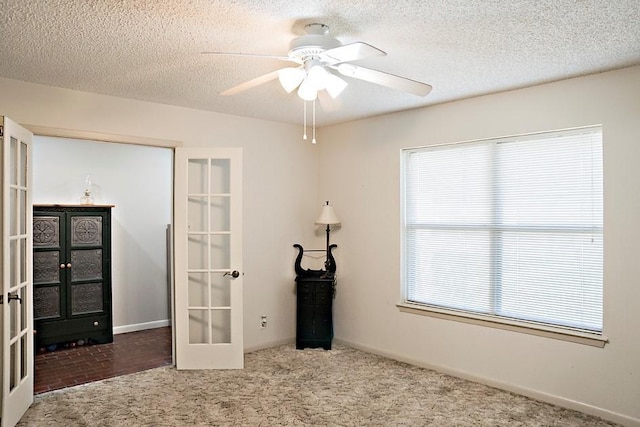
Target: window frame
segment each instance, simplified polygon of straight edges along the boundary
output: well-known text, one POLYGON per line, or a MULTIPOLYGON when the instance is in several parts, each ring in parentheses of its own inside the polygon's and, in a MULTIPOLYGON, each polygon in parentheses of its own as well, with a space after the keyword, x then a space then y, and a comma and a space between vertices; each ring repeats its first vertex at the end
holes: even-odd
MULTIPOLYGON (((498 315, 485 314, 410 301, 408 297, 408 288, 406 242, 407 235, 406 206, 407 201, 406 186, 407 173, 406 158, 407 152, 423 149, 431 149, 439 147, 472 143, 493 142, 505 140, 530 139, 555 133, 597 130, 604 134, 602 124, 575 128, 538 132, 501 137, 473 140, 416 147, 402 148, 400 152, 400 258, 401 265, 400 290, 400 300, 396 305, 400 312, 426 316, 523 333, 593 346, 601 348, 610 340, 605 336, 604 311, 603 301, 603 318, 602 331, 589 331, 581 329, 532 321, 502 317, 498 315)), ((603 293, 604 291, 604 277, 603 279, 603 293)))

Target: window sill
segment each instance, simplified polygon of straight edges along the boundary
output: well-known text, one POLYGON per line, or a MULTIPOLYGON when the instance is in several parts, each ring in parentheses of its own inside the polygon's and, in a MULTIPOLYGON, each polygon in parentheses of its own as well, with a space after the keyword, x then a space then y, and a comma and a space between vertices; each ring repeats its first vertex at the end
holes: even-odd
POLYGON ((455 321, 494 328, 561 340, 586 345, 602 348, 608 343, 608 339, 604 336, 577 330, 558 328, 532 323, 520 322, 476 314, 451 310, 418 304, 406 303, 398 303, 397 306, 401 312, 426 316, 455 321))

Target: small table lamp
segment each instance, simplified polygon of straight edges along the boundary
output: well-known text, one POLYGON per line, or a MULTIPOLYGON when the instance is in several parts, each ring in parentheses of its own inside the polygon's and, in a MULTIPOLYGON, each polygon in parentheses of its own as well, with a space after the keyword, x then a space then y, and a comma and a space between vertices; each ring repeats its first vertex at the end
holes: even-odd
POLYGON ((326 225, 326 251, 327 257, 325 263, 325 269, 329 270, 329 253, 329 245, 330 225, 339 225, 340 221, 337 217, 334 211, 333 206, 329 204, 329 201, 326 201, 326 203, 323 207, 319 218, 315 222, 315 224, 322 225, 326 225))

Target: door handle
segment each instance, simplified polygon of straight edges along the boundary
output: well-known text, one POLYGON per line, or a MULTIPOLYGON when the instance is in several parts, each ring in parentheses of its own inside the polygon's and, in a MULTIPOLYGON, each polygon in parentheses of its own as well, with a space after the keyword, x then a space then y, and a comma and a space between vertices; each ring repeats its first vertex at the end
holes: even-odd
POLYGON ((8 294, 8 301, 16 300, 22 303, 22 299, 16 294, 8 294))
POLYGON ((225 276, 230 276, 235 279, 235 278, 239 277, 240 273, 236 270, 235 270, 231 272, 226 272, 223 274, 223 278, 225 276))

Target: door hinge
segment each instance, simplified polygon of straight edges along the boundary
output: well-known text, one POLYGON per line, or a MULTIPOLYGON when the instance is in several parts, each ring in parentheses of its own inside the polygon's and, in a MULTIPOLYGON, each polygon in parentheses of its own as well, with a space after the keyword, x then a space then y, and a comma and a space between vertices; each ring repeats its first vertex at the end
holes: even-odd
POLYGON ((3 126, 0 125, 0 137, 4 136, 3 135, 3 126))

